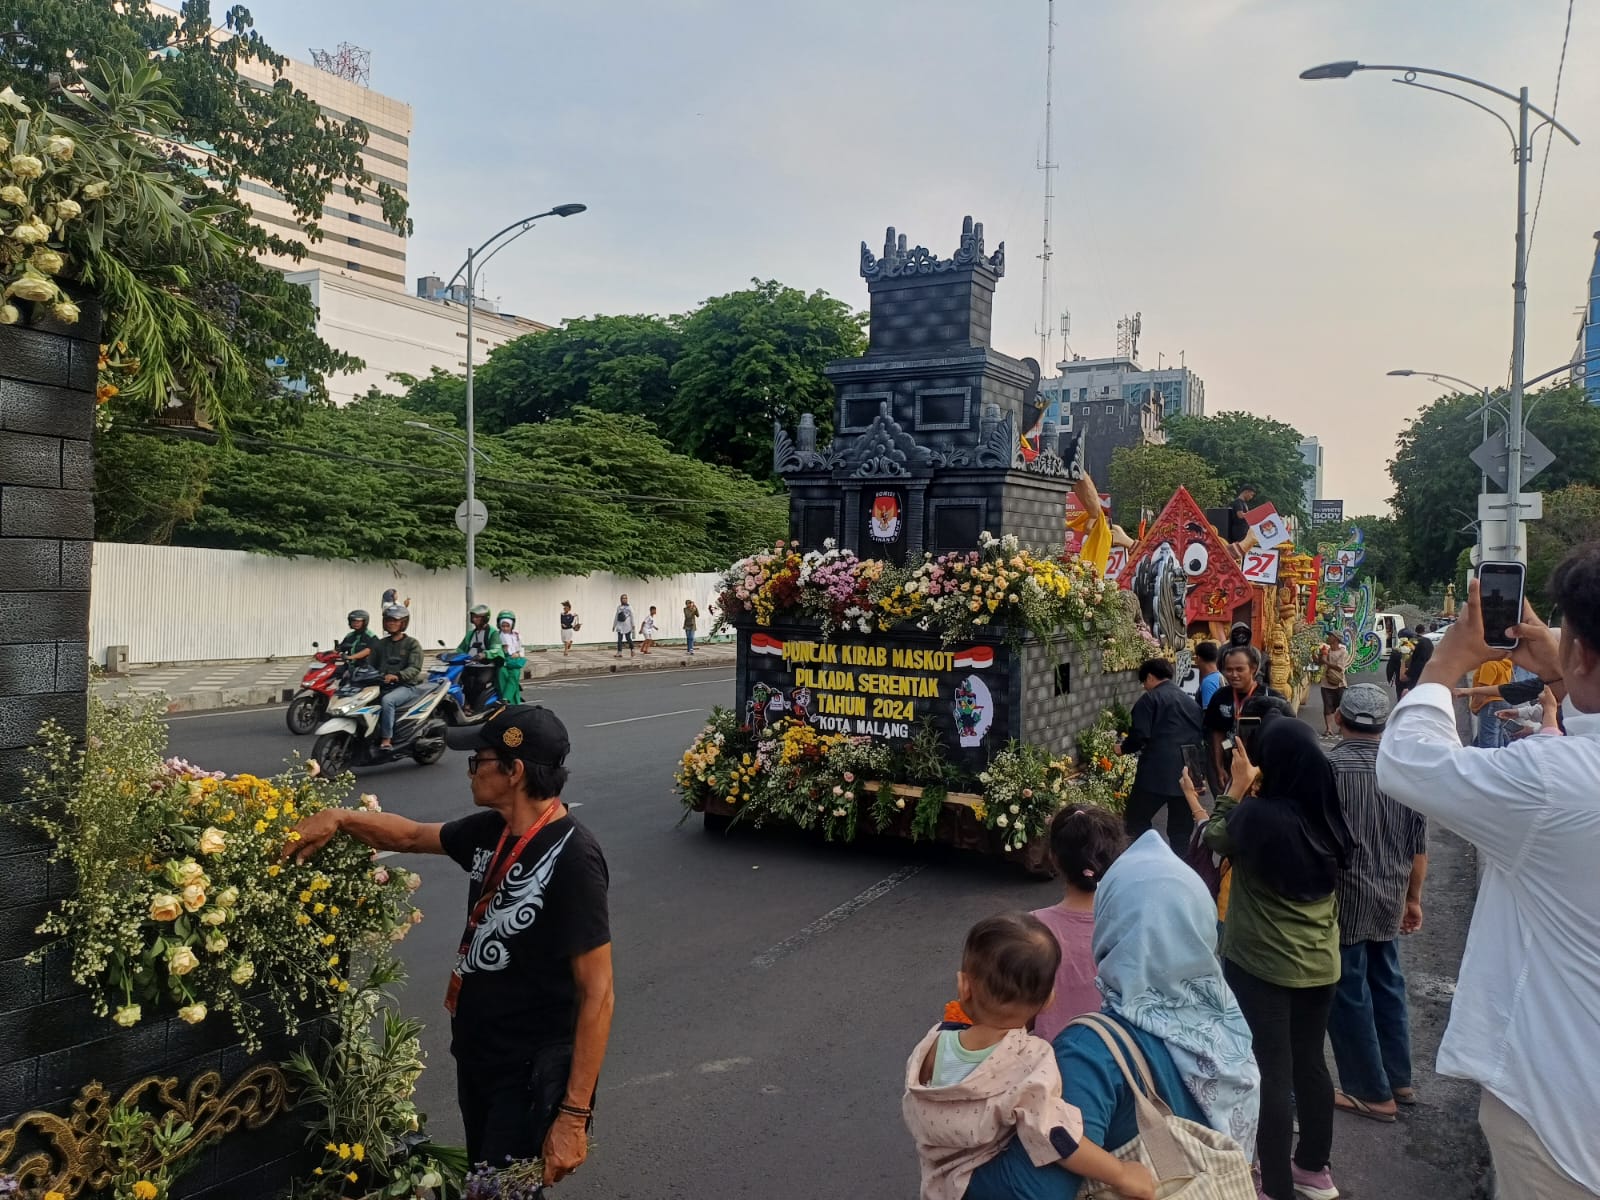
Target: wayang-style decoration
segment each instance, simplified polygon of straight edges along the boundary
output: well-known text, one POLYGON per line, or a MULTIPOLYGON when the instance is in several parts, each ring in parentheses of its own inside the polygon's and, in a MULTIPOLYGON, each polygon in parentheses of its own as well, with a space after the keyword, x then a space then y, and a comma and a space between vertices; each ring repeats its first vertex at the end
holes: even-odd
POLYGON ((1255 595, 1233 555, 1185 488, 1179 488, 1128 556, 1117 582, 1138 596, 1146 623, 1163 644, 1177 648, 1185 644, 1191 624, 1206 623, 1225 638, 1227 626, 1241 609, 1248 610, 1255 595))
POLYGON ((241 1129, 258 1130, 285 1114, 290 1106, 290 1086, 282 1071, 272 1063, 253 1067, 226 1088, 218 1071, 202 1072, 180 1093, 178 1078, 154 1076, 136 1082, 115 1101, 99 1081, 88 1083, 73 1102, 68 1116, 38 1110, 24 1113, 8 1128, 0 1131, 0 1171, 14 1175, 22 1185, 59 1192, 68 1200, 106 1187, 112 1177, 104 1137, 113 1111, 118 1107, 143 1107, 154 1101, 153 1119, 159 1121, 169 1114, 192 1127, 191 1137, 174 1151, 173 1158, 181 1157, 197 1146, 241 1129))

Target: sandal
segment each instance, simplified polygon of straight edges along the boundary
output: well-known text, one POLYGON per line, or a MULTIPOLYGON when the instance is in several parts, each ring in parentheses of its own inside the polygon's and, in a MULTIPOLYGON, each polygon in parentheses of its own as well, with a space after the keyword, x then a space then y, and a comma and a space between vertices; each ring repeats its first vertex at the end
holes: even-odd
POLYGON ((1381 1123, 1396 1123, 1397 1114, 1380 1109, 1369 1103, 1336 1090, 1334 1094, 1334 1106, 1336 1110, 1346 1112, 1359 1117, 1381 1123))
POLYGON ((1408 1107, 1415 1106, 1418 1102, 1415 1089, 1410 1087, 1393 1089, 1393 1097, 1397 1104, 1408 1107))

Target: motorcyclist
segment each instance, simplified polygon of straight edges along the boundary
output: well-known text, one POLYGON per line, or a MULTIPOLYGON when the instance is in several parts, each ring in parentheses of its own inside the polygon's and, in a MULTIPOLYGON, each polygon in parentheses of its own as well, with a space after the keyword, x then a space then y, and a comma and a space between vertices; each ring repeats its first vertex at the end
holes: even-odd
POLYGON ((412 702, 421 694, 416 685, 423 675, 423 653, 419 642, 407 634, 410 617, 409 609, 399 604, 390 604, 383 609, 384 638, 373 646, 369 661, 380 677, 380 750, 392 749, 396 710, 412 702))
POLYGON ((377 636, 370 628, 370 619, 367 610, 356 609, 348 613, 347 622, 350 632, 336 644, 335 649, 347 663, 359 662, 370 658, 373 650, 379 640, 377 636))
POLYGON ((482 603, 473 605, 469 612, 469 629, 457 648, 457 653, 470 656, 471 662, 463 671, 463 690, 468 714, 477 711, 488 693, 505 654, 499 632, 490 624, 490 608, 482 603))
POLYGON ((495 623, 501 639, 504 656, 497 677, 497 689, 500 700, 506 705, 522 704, 521 676, 526 660, 520 636, 515 630, 516 614, 509 610, 503 610, 497 614, 495 623))

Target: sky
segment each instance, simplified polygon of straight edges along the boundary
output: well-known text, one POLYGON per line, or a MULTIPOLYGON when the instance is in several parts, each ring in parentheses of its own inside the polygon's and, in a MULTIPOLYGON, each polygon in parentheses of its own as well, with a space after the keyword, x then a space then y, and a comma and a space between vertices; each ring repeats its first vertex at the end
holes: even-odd
MULTIPOLYGON (((490 3, 485 0, 253 0, 257 29, 293 57, 347 40, 372 50, 372 87, 413 105, 410 275, 451 275, 472 244, 512 221, 562 202, 585 202, 588 213, 539 226, 485 271, 482 290, 512 311, 546 322, 595 313, 679 312, 759 278, 826 292, 865 309, 858 243, 880 249, 887 224, 944 256, 955 250, 964 214, 984 222, 989 245, 1007 242, 1007 274, 996 295, 994 346, 1014 356, 1038 355, 1046 0, 652 0, 490 3)), ((1142 312, 1141 361, 1183 359, 1205 382, 1208 413, 1240 409, 1286 421, 1325 445, 1325 497, 1345 499, 1347 514, 1384 511, 1391 488, 1385 468, 1401 428, 1441 390, 1423 381, 1385 378, 1394 367, 1438 371, 1492 386, 1508 378, 1516 185, 1509 137, 1488 114, 1369 72, 1342 81, 1300 82, 1305 66, 1344 58, 1435 67, 1483 79, 1551 106, 1567 0, 1057 0, 1054 126, 1056 174, 1050 325, 1071 310, 1071 350, 1092 358, 1115 353, 1117 319, 1142 312)), ((1576 0, 1558 113, 1585 144, 1553 146, 1530 254, 1527 374, 1531 377, 1572 357, 1600 215, 1600 0, 1576 0)), ((1545 155, 1541 135, 1530 185, 1531 209, 1545 155)))

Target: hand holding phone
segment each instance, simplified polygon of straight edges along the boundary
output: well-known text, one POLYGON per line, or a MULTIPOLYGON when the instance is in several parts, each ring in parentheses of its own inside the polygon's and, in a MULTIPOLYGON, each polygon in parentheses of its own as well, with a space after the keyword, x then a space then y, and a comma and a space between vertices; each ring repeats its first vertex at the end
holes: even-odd
POLYGON ((1520 640, 1512 631, 1523 618, 1526 567, 1521 562, 1482 562, 1478 568, 1479 604, 1485 644, 1495 649, 1511 649, 1518 646, 1520 640))

